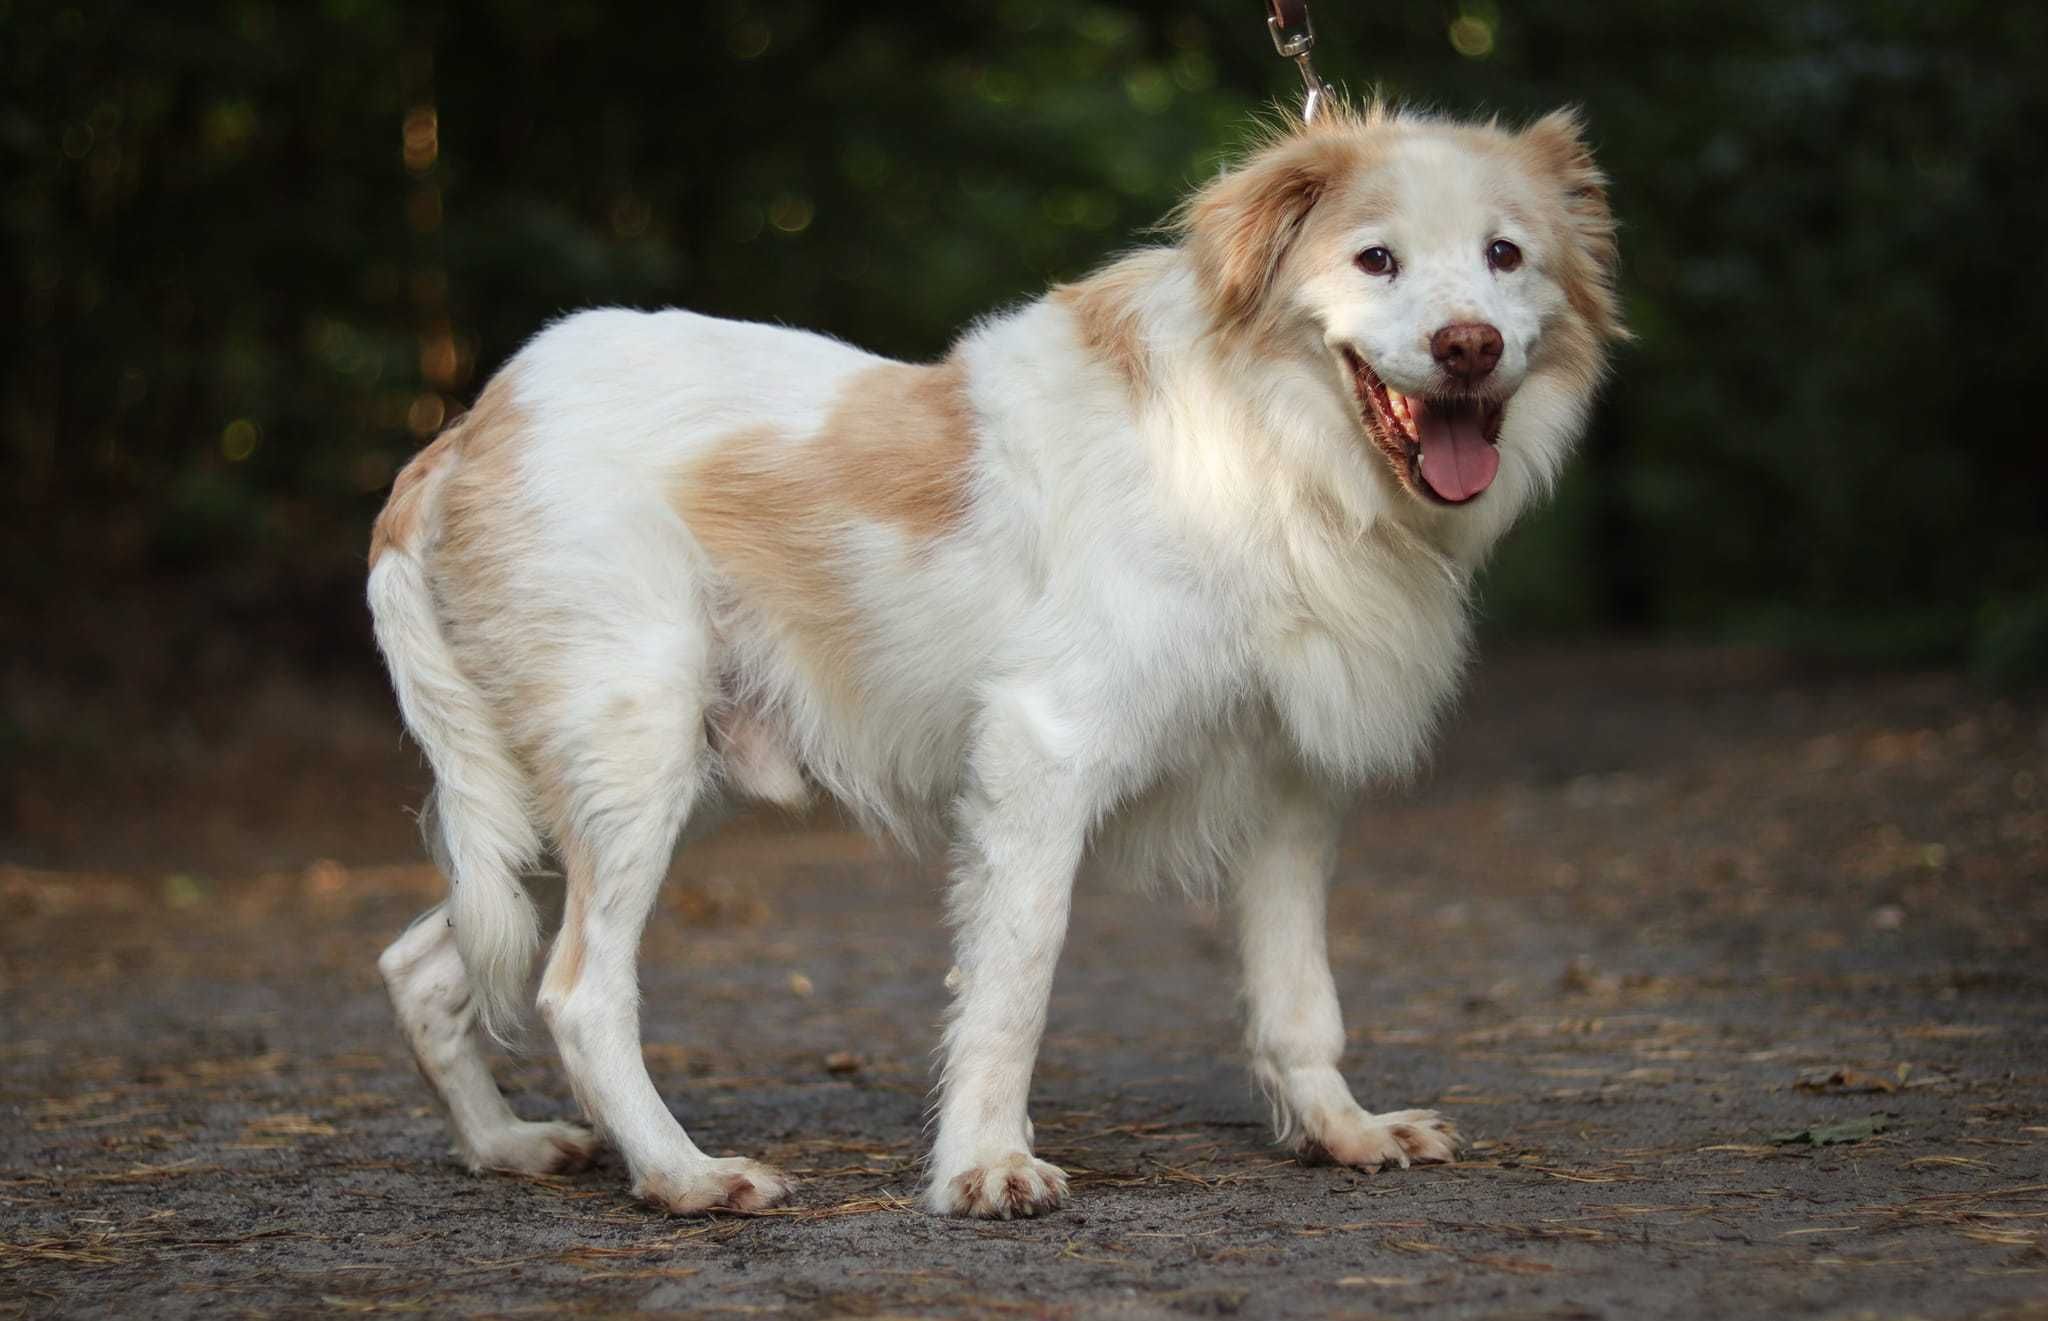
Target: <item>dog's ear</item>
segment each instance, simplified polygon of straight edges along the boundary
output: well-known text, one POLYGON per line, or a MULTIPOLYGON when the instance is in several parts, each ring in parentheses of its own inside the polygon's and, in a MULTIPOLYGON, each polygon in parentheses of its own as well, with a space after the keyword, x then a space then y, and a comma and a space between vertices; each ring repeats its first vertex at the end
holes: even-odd
POLYGON ((1615 287, 1618 263, 1616 228, 1609 201, 1606 176, 1598 168, 1584 139, 1584 118, 1576 108, 1564 108, 1545 115, 1522 131, 1517 142, 1534 176, 1554 188, 1561 201, 1575 257, 1562 272, 1565 290, 1576 311, 1604 338, 1625 339, 1615 287))
POLYGON ((1337 142, 1299 130, 1257 152, 1243 164, 1219 176, 1189 199, 1176 218, 1189 254, 1217 316, 1227 322, 1247 319, 1264 301, 1277 267, 1312 209, 1344 166, 1344 152, 1337 142))

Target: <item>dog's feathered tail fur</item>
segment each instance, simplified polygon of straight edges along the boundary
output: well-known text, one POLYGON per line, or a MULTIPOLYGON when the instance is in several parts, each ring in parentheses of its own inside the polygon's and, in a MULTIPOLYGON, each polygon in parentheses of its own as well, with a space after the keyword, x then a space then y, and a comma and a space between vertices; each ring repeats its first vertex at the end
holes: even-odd
POLYGON ((531 816, 531 789, 482 692, 462 671, 443 632, 423 554, 436 532, 438 491, 456 460, 459 426, 415 459, 401 476, 373 538, 368 595, 376 639, 389 667, 405 724, 427 755, 436 781, 430 819, 436 820, 450 889, 448 913, 483 1026, 500 1043, 514 1044, 523 1015, 521 999, 540 939, 538 915, 520 876, 537 861, 543 848, 531 816))

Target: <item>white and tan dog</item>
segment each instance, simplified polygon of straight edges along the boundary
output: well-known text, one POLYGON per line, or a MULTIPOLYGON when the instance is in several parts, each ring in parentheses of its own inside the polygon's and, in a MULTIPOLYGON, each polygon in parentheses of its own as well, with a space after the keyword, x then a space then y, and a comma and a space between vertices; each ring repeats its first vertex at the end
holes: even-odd
POLYGON ((1362 785, 1413 767, 1461 673, 1472 572, 1568 457, 1617 336, 1613 228, 1601 179, 1568 113, 1510 132, 1371 108, 1289 123, 1185 203, 1178 245, 1142 251, 968 331, 940 363, 901 365, 814 334, 675 312, 587 311, 551 326, 507 363, 468 413, 405 468, 374 531, 368 597, 406 721, 433 764, 438 848, 452 892, 380 960, 405 1031, 472 1167, 541 1172, 584 1162, 599 1138, 617 1145, 639 1197, 677 1212, 772 1205, 789 1186, 772 1168, 699 1150, 653 1088, 640 1053, 636 960, 642 929, 685 823, 736 799, 801 805, 816 788, 895 837, 951 834, 957 966, 926 1201, 938 1213, 1012 1217, 1058 1206, 1065 1175, 1033 1154, 1026 1099, 1077 873, 1086 864, 1222 893, 1240 920, 1251 1064, 1293 1146, 1365 1169, 1450 1159, 1456 1133, 1432 1111, 1367 1112, 1338 1072, 1345 1036, 1325 950, 1325 893, 1340 821, 1362 785), (518 1120, 493 1086, 474 1026, 514 1026, 543 923, 521 878, 551 853, 566 875, 566 900, 537 1001, 594 1130, 518 1120))

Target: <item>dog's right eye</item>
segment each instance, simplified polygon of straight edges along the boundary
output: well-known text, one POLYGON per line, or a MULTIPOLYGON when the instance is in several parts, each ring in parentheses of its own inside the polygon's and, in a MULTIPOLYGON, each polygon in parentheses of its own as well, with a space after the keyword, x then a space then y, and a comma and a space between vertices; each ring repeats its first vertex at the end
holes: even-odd
POLYGON ((1387 276, 1395 274, 1397 266, 1394 256, 1388 249, 1382 246, 1374 246, 1366 249, 1359 253, 1356 259, 1358 266, 1368 274, 1387 276))

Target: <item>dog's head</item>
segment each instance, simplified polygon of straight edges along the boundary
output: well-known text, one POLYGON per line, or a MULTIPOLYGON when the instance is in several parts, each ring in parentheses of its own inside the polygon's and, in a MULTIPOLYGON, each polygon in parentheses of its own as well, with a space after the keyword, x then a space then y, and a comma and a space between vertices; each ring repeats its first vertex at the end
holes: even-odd
POLYGON ((1331 109, 1310 125, 1293 123, 1190 199, 1180 218, 1187 246, 1217 327, 1244 343, 1314 359, 1318 381, 1346 398, 1359 440, 1381 461, 1386 477, 1411 499, 1438 509, 1472 504, 1494 485, 1505 451, 1539 484, 1562 465, 1604 366, 1607 342, 1624 336, 1614 289, 1615 231, 1603 184, 1572 112, 1553 113, 1519 132, 1371 109, 1331 109))

